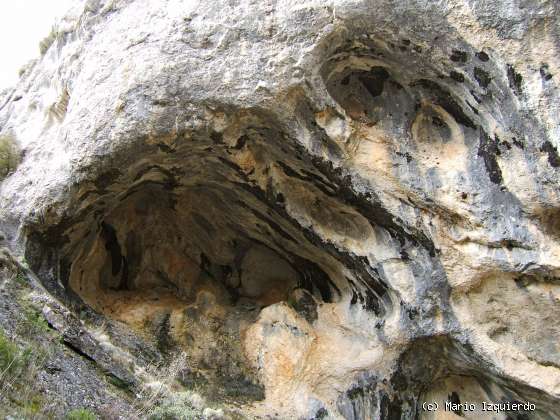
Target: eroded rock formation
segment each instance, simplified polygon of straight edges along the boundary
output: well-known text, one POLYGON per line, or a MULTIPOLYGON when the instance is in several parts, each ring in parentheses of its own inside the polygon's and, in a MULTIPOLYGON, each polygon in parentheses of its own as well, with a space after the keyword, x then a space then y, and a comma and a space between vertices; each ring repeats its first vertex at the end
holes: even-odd
POLYGON ((445 413, 473 418, 557 418, 560 406, 560 201, 559 113, 560 38, 557 1, 376 1, 226 2, 101 0, 84 2, 60 23, 57 37, 42 57, 25 71, 17 87, 6 92, 0 102, 0 130, 15 136, 25 154, 18 170, 2 183, 0 202, 5 243, 25 257, 48 291, 74 310, 89 310, 124 323, 155 342, 162 354, 181 348, 196 373, 227 388, 234 381, 247 384, 243 402, 247 416, 268 415, 284 418, 431 418, 422 402, 533 402, 537 410, 526 413, 445 413))

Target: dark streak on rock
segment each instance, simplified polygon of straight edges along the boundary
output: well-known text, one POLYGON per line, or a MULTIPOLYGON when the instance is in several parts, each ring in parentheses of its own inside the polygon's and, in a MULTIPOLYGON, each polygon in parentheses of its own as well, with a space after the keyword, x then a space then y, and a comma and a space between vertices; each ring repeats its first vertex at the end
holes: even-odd
POLYGON ((543 80, 545 81, 549 81, 552 79, 553 75, 549 72, 549 68, 548 64, 542 64, 540 68, 540 74, 543 80))
POLYGON ((354 208, 369 221, 372 226, 378 225, 386 229, 404 245, 405 239, 418 244, 428 250, 431 256, 435 256, 435 247, 432 241, 428 239, 424 233, 410 226, 403 227, 404 222, 395 217, 386 209, 383 206, 373 192, 362 193, 354 190, 351 176, 342 176, 342 170, 339 168, 334 168, 332 162, 316 157, 312 159, 313 165, 333 184, 338 185, 337 196, 344 203, 354 208))
POLYGON ((475 91, 471 90, 470 91, 470 92, 472 96, 479 105, 482 102, 481 98, 477 95, 475 91))
POLYGON ((328 411, 323 407, 316 412, 314 418, 313 416, 313 420, 321 420, 327 417, 328 417, 328 411))
POLYGON ((282 161, 275 162, 280 166, 285 174, 289 177, 297 178, 310 183, 320 190, 325 194, 330 197, 335 197, 336 193, 334 189, 336 187, 329 185, 322 179, 318 176, 307 171, 305 176, 300 174, 294 170, 282 161))
POLYGON ((451 71, 449 75, 452 79, 458 82, 463 83, 465 79, 463 74, 455 71, 451 71))
POLYGON ((59 274, 60 280, 64 287, 68 287, 70 278, 71 268, 72 263, 67 258, 63 257, 61 257, 59 263, 59 274))
POLYGON ((257 210, 251 207, 245 203, 239 200, 235 203, 243 208, 247 209, 249 211, 257 218, 265 223, 273 230, 285 239, 292 242, 297 243, 297 241, 283 229, 280 226, 280 225, 257 210))
POLYGON ((450 57, 451 61, 458 62, 466 63, 468 59, 468 55, 466 52, 454 49, 453 49, 450 57))
POLYGON ((403 152, 394 152, 399 156, 404 157, 406 159, 407 163, 410 163, 413 159, 411 155, 407 152, 401 153, 403 152))
POLYGON ((214 144, 223 144, 223 138, 222 134, 216 131, 212 131, 210 134, 210 138, 214 144))
POLYGON ((242 180, 247 181, 247 177, 245 173, 243 172, 242 168, 235 163, 227 159, 220 156, 218 156, 218 160, 224 164, 225 165, 234 170, 239 176, 242 180))
POLYGON ((368 72, 361 72, 356 75, 360 81, 371 95, 372 97, 376 97, 380 95, 383 91, 384 84, 386 80, 390 77, 389 73, 382 67, 374 67, 368 72))
POLYGON ((97 189, 102 191, 102 193, 105 193, 106 188, 110 185, 115 182, 115 181, 121 174, 120 170, 115 169, 111 169, 97 177, 94 183, 97 189))
POLYGON ((522 85, 523 79, 521 75, 515 71, 515 69, 512 65, 508 64, 507 67, 507 75, 509 83, 510 88, 513 90, 514 94, 518 96, 522 94, 522 85))
POLYGON ((465 113, 462 108, 448 91, 435 82, 425 79, 419 79, 411 85, 414 86, 419 86, 427 90, 432 95, 432 99, 439 105, 446 110, 449 114, 453 116, 457 122, 467 127, 475 129, 477 127, 474 123, 465 113))
POLYGON ((390 399, 388 395, 384 394, 381 399, 380 404, 380 420, 402 420, 402 411, 401 407, 402 403, 398 398, 390 399))
POLYGON ((243 148, 246 143, 248 139, 249 138, 245 135, 243 135, 238 138, 234 147, 233 148, 237 150, 239 150, 243 148))
POLYGON ((318 290, 323 301, 328 303, 333 301, 332 290, 330 289, 334 288, 340 296, 340 291, 332 281, 328 275, 319 265, 312 261, 300 257, 292 253, 291 257, 294 261, 294 268, 298 273, 300 275, 301 287, 307 290, 311 293, 313 293, 313 286, 317 287, 318 290))
POLYGON ((294 299, 293 309, 301 315, 311 324, 318 319, 317 306, 316 302, 310 293, 306 290, 301 290, 294 299))
POLYGON ((135 232, 131 231, 127 233, 125 245, 127 266, 128 274, 128 278, 133 281, 129 283, 129 287, 134 288, 134 284, 131 284, 136 277, 141 266, 142 256, 142 244, 135 232))
POLYGON ((483 62, 485 62, 489 61, 489 57, 488 54, 483 51, 480 51, 475 54, 478 59, 483 62))
POLYGON ((512 141, 514 145, 523 150, 525 147, 522 141, 518 139, 515 137, 513 137, 512 141))
POLYGON ((91 362, 96 363, 96 360, 92 357, 83 351, 71 341, 69 340, 65 337, 63 337, 62 342, 67 348, 75 353, 80 356, 91 362))
POLYGON ((114 276, 116 275, 121 271, 122 257, 120 246, 117 238, 115 229, 109 224, 105 222, 102 222, 101 227, 101 234, 103 239, 105 243, 105 248, 109 253, 111 257, 112 274, 114 276))
POLYGON ((482 69, 478 67, 474 67, 474 77, 475 79, 481 87, 486 88, 488 87, 492 79, 489 74, 489 73, 482 69))
POLYGON ((167 153, 174 153, 175 151, 173 148, 168 145, 164 143, 158 143, 157 146, 162 152, 167 153))
POLYGON ((128 271, 127 260, 122 254, 121 248, 116 234, 116 230, 109 224, 104 221, 101 224, 101 234, 105 244, 105 248, 109 253, 111 257, 111 272, 114 277, 120 273, 121 273, 120 281, 117 287, 117 290, 128 290, 128 271))
POLYGON ((555 167, 560 167, 560 157, 557 150, 551 142, 547 140, 542 145, 540 149, 541 152, 543 152, 547 153, 548 157, 548 161, 551 166, 557 168, 555 167))
POLYGON ((462 416, 463 412, 459 405, 461 404, 460 399, 458 394, 454 391, 449 395, 448 396, 448 401, 454 406, 459 406, 459 408, 451 410, 457 415, 462 416))
POLYGON ((192 214, 193 221, 204 231, 210 235, 210 236, 215 234, 216 232, 212 224, 203 216, 198 213, 194 212, 192 214))
POLYGON ((157 341, 157 346, 160 351, 165 353, 169 349, 172 347, 171 344, 172 341, 169 333, 170 329, 170 314, 166 312, 162 317, 157 323, 155 326, 155 333, 157 341))
POLYGON ((477 108, 476 108, 471 104, 467 102, 467 104, 472 111, 477 115, 479 115, 479 112, 477 108))
POLYGON ((501 184, 503 180, 501 170, 498 164, 496 156, 499 152, 498 147, 498 141, 491 138, 481 127, 480 132, 480 141, 478 151, 478 156, 482 157, 491 181, 496 184, 501 184))
POLYGON ((359 382, 346 391, 346 393, 340 396, 337 402, 337 407, 344 418, 355 420, 363 418, 373 418, 377 411, 377 395, 376 391, 377 387, 377 383, 374 379, 371 383, 366 383, 362 380, 357 380, 359 382), (375 412, 369 411, 373 409, 375 412))

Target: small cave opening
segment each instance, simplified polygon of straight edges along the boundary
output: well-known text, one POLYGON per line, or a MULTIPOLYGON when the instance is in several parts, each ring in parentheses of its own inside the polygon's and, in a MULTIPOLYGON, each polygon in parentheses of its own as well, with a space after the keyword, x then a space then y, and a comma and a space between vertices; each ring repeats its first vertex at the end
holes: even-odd
POLYGON ((403 402, 410 416, 422 419, 431 417, 431 412, 425 408, 430 405, 469 419, 490 418, 491 414, 487 407, 494 404, 504 404, 504 414, 516 415, 520 418, 550 418, 550 413, 555 412, 554 397, 532 387, 525 383, 505 375, 498 370, 491 367, 469 342, 462 342, 451 336, 440 336, 436 337, 423 337, 413 341, 401 356, 391 379, 391 386, 396 393, 393 402, 403 402), (506 404, 520 404, 517 408, 510 409, 506 404))
MULTIPOLYGON (((371 40, 371 45, 357 49, 341 46, 323 66, 321 72, 327 90, 332 98, 343 110, 350 119, 370 127, 374 126, 385 133, 401 137, 408 132, 416 117, 428 109, 434 110, 439 109, 436 113, 448 115, 455 125, 460 125, 464 128, 477 129, 476 113, 463 101, 464 96, 463 87, 442 79, 440 72, 427 62, 418 61, 414 67, 407 63, 406 58, 381 46, 384 42, 371 40)), ((439 114, 435 118, 430 118, 430 124, 436 132, 448 124, 439 114)))
MULTIPOLYGON (((338 116, 321 122, 326 129, 339 136, 341 147, 347 158, 366 172, 381 177, 400 179, 403 169, 417 173, 417 181, 411 182, 411 186, 433 190, 441 205, 450 208, 449 204, 456 199, 451 195, 433 187, 445 181, 460 189, 466 172, 473 170, 486 172, 488 176, 484 187, 503 183, 500 165, 500 151, 488 146, 492 126, 485 115, 499 115, 497 104, 489 99, 473 104, 469 92, 477 92, 476 80, 470 77, 448 77, 453 66, 450 62, 433 61, 427 53, 417 54, 407 49, 398 51, 382 36, 370 35, 333 45, 320 71, 326 89, 336 111, 330 114, 338 116)), ((493 78, 492 89, 500 90, 506 98, 512 97, 505 87, 493 78)))
POLYGON ((364 64, 354 67, 349 62, 347 67, 336 67, 325 69, 325 74, 327 89, 333 98, 346 112, 349 117, 355 120, 371 126, 386 123, 394 117, 401 119, 405 117, 404 113, 412 102, 402 85, 391 74, 391 69, 379 64, 365 60, 364 64))

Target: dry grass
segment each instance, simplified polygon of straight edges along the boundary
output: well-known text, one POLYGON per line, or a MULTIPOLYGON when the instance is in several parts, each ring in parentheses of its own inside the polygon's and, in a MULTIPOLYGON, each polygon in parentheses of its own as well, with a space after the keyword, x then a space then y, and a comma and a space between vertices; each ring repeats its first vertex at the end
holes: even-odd
POLYGON ((0 181, 2 180, 10 174, 15 171, 20 162, 21 158, 21 154, 17 144, 14 137, 10 135, 4 135, 0 137, 0 181))
POLYGON ((165 420, 169 419, 178 420, 197 419, 202 417, 204 412, 209 410, 217 414, 221 414, 223 410, 207 408, 205 399, 195 390, 186 390, 178 384, 177 379, 179 372, 187 366, 188 361, 186 353, 180 353, 169 363, 165 365, 152 365, 147 368, 146 373, 146 379, 144 391, 140 394, 141 406, 136 414, 136 418, 146 418, 152 420, 165 420))
POLYGON ((39 48, 41 55, 47 54, 46 53, 50 47, 56 40, 58 36, 58 31, 57 29, 54 25, 51 29, 50 33, 44 38, 40 41, 39 46, 39 48))
POLYGON ((187 361, 186 354, 182 353, 165 366, 163 362, 159 364, 152 364, 148 366, 145 373, 146 378, 144 389, 141 393, 142 404, 137 413, 138 418, 147 416, 150 412, 162 402, 164 396, 173 393, 172 389, 176 386, 176 378, 179 372, 185 365, 187 361))

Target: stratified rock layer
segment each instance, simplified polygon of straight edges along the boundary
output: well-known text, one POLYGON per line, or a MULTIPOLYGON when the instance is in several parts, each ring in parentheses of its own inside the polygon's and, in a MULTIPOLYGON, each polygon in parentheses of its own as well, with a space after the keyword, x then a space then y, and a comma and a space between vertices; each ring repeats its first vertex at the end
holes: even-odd
POLYGON ((560 51, 559 8, 557 1, 298 1, 87 1, 62 20, 56 38, 41 59, 26 69, 18 86, 0 99, 0 130, 16 137, 25 155, 19 169, 2 183, 0 206, 5 242, 24 255, 49 291, 69 305, 89 308, 153 336, 162 352, 179 347, 189 355, 191 365, 225 385, 233 380, 264 388, 264 401, 245 405, 248 415, 268 414, 284 418, 428 418, 437 414, 422 411, 423 402, 512 402, 534 402, 535 412, 447 412, 469 418, 504 418, 523 414, 531 418, 557 418, 560 411, 560 212, 559 99, 560 51))

